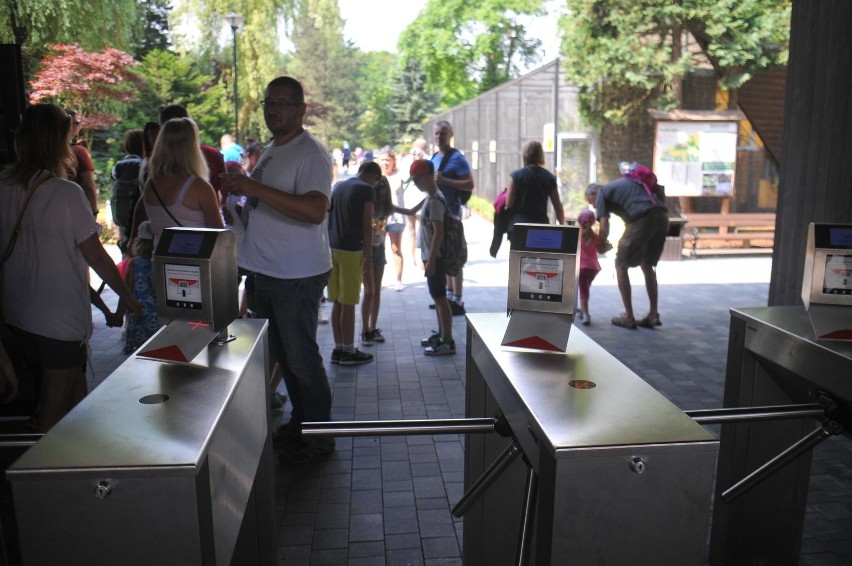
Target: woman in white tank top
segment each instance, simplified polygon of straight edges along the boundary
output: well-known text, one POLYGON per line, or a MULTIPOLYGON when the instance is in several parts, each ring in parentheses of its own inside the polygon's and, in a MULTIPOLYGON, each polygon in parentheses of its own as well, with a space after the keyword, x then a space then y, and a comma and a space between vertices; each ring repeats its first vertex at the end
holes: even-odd
POLYGON ((212 186, 207 182, 208 168, 200 149, 198 129, 190 118, 177 118, 168 121, 162 126, 149 161, 142 199, 145 211, 153 230, 155 247, 164 228, 177 226, 219 228, 224 228, 218 199, 212 186))

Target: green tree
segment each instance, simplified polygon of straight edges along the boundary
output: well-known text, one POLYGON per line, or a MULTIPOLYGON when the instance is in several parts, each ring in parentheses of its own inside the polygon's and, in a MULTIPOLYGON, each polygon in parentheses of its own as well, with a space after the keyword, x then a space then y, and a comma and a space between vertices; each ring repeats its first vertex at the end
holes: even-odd
MULTIPOLYGON (((288 27, 292 27, 297 4, 296 0, 200 0, 185 0, 176 6, 171 15, 172 31, 172 39, 179 53, 195 52, 199 60, 213 61, 216 69, 203 69, 223 81, 228 92, 226 104, 233 116, 232 80, 233 74, 231 31, 223 17, 233 11, 245 17, 243 24, 237 33, 238 61, 239 112, 240 132, 242 137, 258 137, 266 134, 260 103, 266 85, 272 78, 284 74, 285 60, 281 46, 288 27), (178 25, 200 32, 200 36, 194 39, 176 32, 178 25)), ((233 131, 233 117, 228 127, 226 131, 233 131)))
POLYGON ((359 101, 354 118, 357 128, 359 143, 368 148, 378 148, 388 145, 394 145, 396 141, 396 119, 391 101, 391 86, 396 64, 394 55, 387 52, 366 52, 357 54, 356 58, 360 61, 356 68, 357 93, 359 101))
POLYGON ((481 0, 477 2, 466 0, 429 0, 425 9, 402 33, 398 45, 404 64, 417 59, 423 66, 429 88, 440 93, 442 107, 451 107, 470 99, 480 93, 519 76, 522 66, 538 62, 541 41, 529 37, 518 17, 523 15, 534 16, 543 14, 542 0, 481 0))
POLYGON ((699 62, 694 53, 682 49, 686 33, 692 34, 717 68, 722 88, 735 89, 749 79, 754 72, 785 61, 789 32, 790 0, 649 0, 639 3, 620 0, 567 0, 566 14, 561 19, 563 64, 568 80, 581 88, 581 109, 585 117, 594 123, 624 123, 649 106, 665 110, 679 107, 681 100, 681 81, 684 75, 699 62))
POLYGON ((359 87, 354 80, 353 64, 357 64, 356 50, 344 40, 342 20, 336 0, 304 0, 300 6, 291 37, 295 49, 291 67, 293 76, 302 82, 309 100, 324 105, 327 114, 321 117, 309 110, 308 121, 312 131, 327 146, 335 145, 355 135, 357 126, 348 121, 345 117, 357 115, 359 103, 357 92, 359 87))
POLYGON ((184 105, 199 127, 203 141, 211 145, 218 146, 220 136, 231 129, 232 121, 232 107, 225 86, 212 75, 203 72, 201 64, 190 56, 181 57, 170 51, 156 49, 146 54, 136 72, 145 82, 136 100, 129 106, 125 115, 126 119, 122 124, 122 130, 143 126, 146 121, 157 121, 160 108, 168 104, 176 103, 184 105))
POLYGON ((395 118, 395 139, 406 146, 410 145, 414 140, 422 136, 423 124, 429 117, 438 111, 440 95, 436 92, 430 91, 427 85, 427 78, 419 61, 412 59, 407 61, 399 72, 395 74, 391 87, 391 99, 392 111, 395 118))
POLYGON ((172 46, 168 20, 171 7, 168 0, 137 0, 141 14, 145 21, 142 31, 136 39, 134 53, 136 57, 140 58, 154 49, 168 49, 172 46))
POLYGON ((62 43, 66 44, 75 43, 84 49, 91 51, 109 46, 126 51, 131 49, 134 39, 141 31, 140 8, 136 0, 89 0, 84 2, 65 0, 8 0, 0 3, 0 43, 18 43, 36 49, 43 49, 51 44, 62 43))

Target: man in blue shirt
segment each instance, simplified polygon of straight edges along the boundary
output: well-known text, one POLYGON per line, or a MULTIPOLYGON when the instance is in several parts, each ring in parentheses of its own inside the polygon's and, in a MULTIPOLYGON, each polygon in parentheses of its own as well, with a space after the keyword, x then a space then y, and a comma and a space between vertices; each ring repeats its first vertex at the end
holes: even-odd
MULTIPOLYGON (((434 142, 439 151, 432 155, 431 161, 435 169, 435 180, 440 191, 444 197, 451 213, 458 218, 461 218, 462 197, 465 203, 474 189, 474 181, 469 164, 463 155, 451 145, 453 134, 452 125, 446 121, 438 121, 434 127, 434 142)), ((447 294, 453 316, 465 315, 465 310, 462 296, 463 290, 463 269, 460 269, 456 276, 447 276, 447 294)))

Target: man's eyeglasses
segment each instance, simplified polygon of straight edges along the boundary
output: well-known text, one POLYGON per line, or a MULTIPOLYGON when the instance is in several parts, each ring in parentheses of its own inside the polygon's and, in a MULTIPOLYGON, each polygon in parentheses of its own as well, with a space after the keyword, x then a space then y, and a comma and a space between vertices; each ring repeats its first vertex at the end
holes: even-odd
POLYGON ((304 103, 300 102, 290 102, 283 100, 278 100, 266 98, 260 101, 263 107, 276 108, 285 108, 295 106, 300 106, 304 103))

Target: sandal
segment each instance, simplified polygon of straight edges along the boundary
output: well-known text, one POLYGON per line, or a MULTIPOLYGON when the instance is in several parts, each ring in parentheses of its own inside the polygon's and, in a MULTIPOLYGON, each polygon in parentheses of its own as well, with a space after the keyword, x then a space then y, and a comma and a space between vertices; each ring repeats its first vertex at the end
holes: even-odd
POLYGON ((611 321, 613 325, 629 329, 637 329, 636 323, 628 319, 624 313, 619 316, 612 319, 611 321))
POLYGON ((646 316, 636 322, 637 325, 646 328, 653 328, 662 325, 658 314, 654 319, 650 318, 650 315, 646 315, 646 316))

